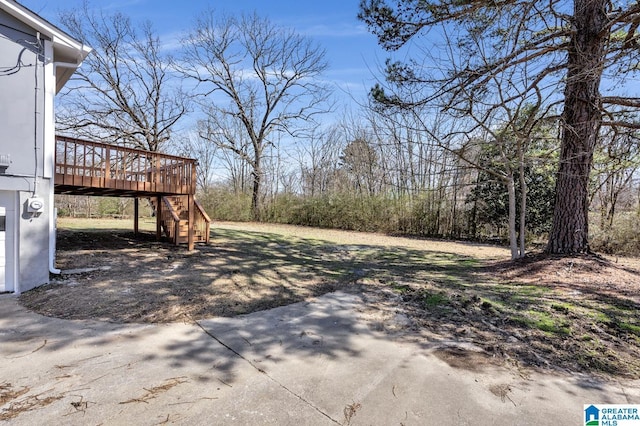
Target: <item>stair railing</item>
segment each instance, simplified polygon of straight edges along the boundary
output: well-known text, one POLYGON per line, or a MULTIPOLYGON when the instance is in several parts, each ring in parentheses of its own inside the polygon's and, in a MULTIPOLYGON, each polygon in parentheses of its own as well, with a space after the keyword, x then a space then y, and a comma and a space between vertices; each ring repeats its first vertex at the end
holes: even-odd
POLYGON ((194 198, 194 227, 194 231, 197 229, 200 234, 205 237, 205 243, 209 244, 210 240, 210 226, 211 220, 201 204, 198 200, 194 198))
POLYGON ((166 207, 162 209, 162 215, 161 219, 165 227, 165 231, 169 239, 177 245, 179 244, 179 233, 180 219, 177 213, 174 209, 172 205, 169 201, 167 197, 163 197, 162 201, 166 207))

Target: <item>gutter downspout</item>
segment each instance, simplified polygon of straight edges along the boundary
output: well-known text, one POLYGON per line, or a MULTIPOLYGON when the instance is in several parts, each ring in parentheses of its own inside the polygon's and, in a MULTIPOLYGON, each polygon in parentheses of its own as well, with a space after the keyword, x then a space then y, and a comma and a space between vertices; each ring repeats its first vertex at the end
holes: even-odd
MULTIPOLYGON (((54 174, 51 178, 51 188, 49 192, 49 239, 48 243, 49 247, 48 253, 49 253, 48 265, 49 273, 59 275, 61 271, 55 268, 56 232, 56 213, 54 205, 54 193, 53 186, 54 174)), ((47 121, 48 119, 46 111, 53 109, 53 100, 47 97, 53 96, 49 93, 50 89, 47 84, 47 75, 45 71, 43 86, 44 100, 44 109, 45 113, 43 131, 43 152, 46 148, 47 138, 46 133, 48 130, 47 121)), ((44 58, 47 56, 47 47, 42 44, 43 66, 43 70, 47 70, 44 58)), ((46 176, 46 166, 43 165, 43 176, 46 176)), ((55 83, 55 70, 53 70, 53 80, 55 83)), ((34 183, 34 197, 36 194, 36 188, 34 183)), ((38 32, 38 42, 41 43, 40 39, 40 35, 38 32)), ((53 149, 55 154, 55 135, 54 138, 54 145, 53 149)), ((36 57, 36 68, 37 70, 38 58, 36 57)), ((36 111, 39 109, 36 101, 36 111)), ((36 141, 38 135, 36 130, 36 141)), ((37 79, 36 81, 36 90, 37 88, 37 79)), ((37 169, 36 171, 36 180, 37 178, 37 169)), ((55 170, 55 163, 53 167, 55 170)))
POLYGON ((56 227, 57 217, 57 210, 54 206, 54 192, 52 189, 49 193, 49 271, 51 274, 60 275, 62 270, 55 268, 56 243, 57 225, 56 227))
MULTIPOLYGON (((55 206, 54 190, 49 191, 49 248, 49 271, 51 274, 60 275, 62 270, 55 268, 56 243, 57 229, 56 223, 57 221, 57 213, 55 206)), ((78 68, 78 63, 53 62, 54 68, 60 67, 69 68, 78 68)))
MULTIPOLYGON (((56 240, 57 228, 56 224, 57 220, 57 211, 54 206, 55 201, 53 187, 49 194, 49 271, 51 274, 60 275, 62 270, 55 268, 56 240)), ((64 68, 77 68, 82 64, 67 62, 53 62, 54 70, 59 67, 64 68)))
POLYGON ((14 217, 12 225, 13 231, 13 268, 12 277, 14 285, 14 289, 13 290, 15 295, 21 295, 20 280, 19 240, 19 222, 20 208, 19 210, 20 202, 20 194, 16 192, 14 200, 14 217))

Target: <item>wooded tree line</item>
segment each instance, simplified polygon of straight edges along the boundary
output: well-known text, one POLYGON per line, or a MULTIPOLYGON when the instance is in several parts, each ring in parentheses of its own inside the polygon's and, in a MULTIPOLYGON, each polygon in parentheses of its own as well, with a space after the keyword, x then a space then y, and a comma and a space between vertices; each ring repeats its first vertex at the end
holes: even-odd
MULTIPOLYGON (((408 234, 421 236, 509 242, 509 197, 507 185, 501 175, 507 168, 504 155, 491 137, 473 139, 462 150, 444 146, 426 132, 414 131, 415 126, 397 117, 390 119, 372 114, 315 134, 303 144, 285 149, 274 147, 266 154, 265 173, 268 177, 262 196, 263 220, 303 225, 408 234)), ((610 252, 637 252, 640 248, 636 230, 640 222, 640 180, 637 171, 640 164, 636 142, 622 139, 616 143, 609 142, 596 150, 589 191, 593 230, 592 243, 595 249, 610 252)), ((522 173, 526 188, 525 233, 528 242, 542 243, 551 228, 559 144, 558 128, 546 126, 530 143, 526 154, 528 161, 522 173)), ((251 220, 248 192, 249 179, 240 162, 230 161, 220 165, 229 171, 227 179, 201 189, 201 197, 214 216, 223 220, 251 220)), ((522 193, 522 185, 517 179, 514 183, 515 199, 520 200, 522 193)), ((520 229, 522 205, 516 205, 516 229, 520 229)))
MULTIPOLYGON (((630 219, 627 229, 638 223, 637 145, 639 128, 637 87, 630 83, 638 76, 638 32, 640 5, 628 1, 578 0, 572 2, 477 2, 407 0, 389 3, 382 0, 361 1, 359 15, 384 48, 392 52, 415 40, 425 49, 403 52, 406 61, 387 60, 384 75, 360 110, 338 124, 321 126, 318 116, 333 109, 329 89, 319 77, 327 68, 324 51, 310 39, 255 15, 228 18, 207 10, 175 49, 167 53, 149 23, 136 28, 126 16, 97 14, 88 7, 62 16, 69 31, 97 49, 62 99, 61 130, 155 150, 169 150, 200 159, 199 194, 214 218, 251 219, 453 238, 508 238, 513 258, 524 255, 528 238, 548 235, 546 250, 551 253, 587 252, 598 233, 607 236, 598 247, 612 250, 621 245, 616 218, 630 219), (191 128, 176 132, 176 123, 188 116, 197 118, 191 128), (597 228, 589 230, 589 210, 595 211, 597 228), (600 94, 605 80, 608 94, 600 94)), ((627 250, 634 237, 627 231, 627 250)))

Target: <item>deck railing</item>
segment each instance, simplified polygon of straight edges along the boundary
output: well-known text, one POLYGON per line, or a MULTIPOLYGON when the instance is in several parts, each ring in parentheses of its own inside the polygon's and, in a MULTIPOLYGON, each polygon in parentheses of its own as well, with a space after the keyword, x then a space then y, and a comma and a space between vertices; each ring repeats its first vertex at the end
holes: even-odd
POLYGON ((63 186, 101 188, 145 193, 180 194, 195 194, 195 169, 196 161, 192 159, 153 152, 60 136, 56 136, 56 153, 55 184, 63 186))

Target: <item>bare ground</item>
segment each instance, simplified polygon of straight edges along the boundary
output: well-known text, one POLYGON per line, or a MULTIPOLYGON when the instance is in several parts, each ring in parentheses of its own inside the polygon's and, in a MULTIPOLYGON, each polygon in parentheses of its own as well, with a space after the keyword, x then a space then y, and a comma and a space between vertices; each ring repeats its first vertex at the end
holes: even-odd
POLYGON ((496 246, 392 237, 382 235, 275 225, 222 223, 215 226, 211 245, 199 245, 194 252, 155 241, 151 232, 135 236, 127 230, 89 230, 69 222, 59 229, 57 265, 67 273, 53 279, 51 284, 23 294, 20 299, 25 306, 44 315, 70 319, 93 319, 116 322, 171 322, 219 316, 234 316, 288 304, 340 289, 361 294, 367 304, 361 315, 374 328, 425 342, 456 341, 458 346, 439 352, 440 357, 451 364, 471 369, 482 360, 506 362, 514 365, 640 379, 640 328, 639 309, 640 263, 637 259, 610 259, 594 256, 565 258, 536 255, 518 262, 508 261, 508 251, 496 246), (475 351, 458 350, 463 346, 475 351))

